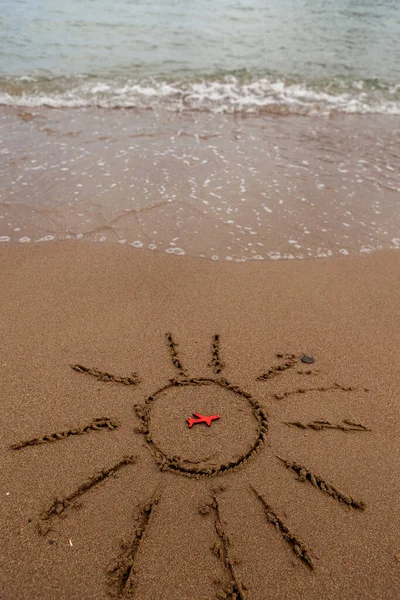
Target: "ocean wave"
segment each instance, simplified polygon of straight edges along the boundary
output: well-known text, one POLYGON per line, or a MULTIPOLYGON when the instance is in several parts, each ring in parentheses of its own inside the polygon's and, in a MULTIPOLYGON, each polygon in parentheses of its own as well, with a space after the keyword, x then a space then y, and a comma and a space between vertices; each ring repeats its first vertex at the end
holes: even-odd
POLYGON ((260 77, 243 81, 240 77, 227 76, 220 78, 205 78, 201 80, 186 80, 172 81, 153 79, 139 81, 121 80, 49 79, 43 80, 27 77, 0 81, 0 105, 63 108, 97 107, 104 108, 166 108, 177 112, 190 111, 204 111, 228 113, 314 114, 329 114, 334 112, 366 114, 364 113, 400 115, 400 84, 388 85, 376 80, 352 81, 337 80, 321 83, 289 82, 280 78, 260 77))

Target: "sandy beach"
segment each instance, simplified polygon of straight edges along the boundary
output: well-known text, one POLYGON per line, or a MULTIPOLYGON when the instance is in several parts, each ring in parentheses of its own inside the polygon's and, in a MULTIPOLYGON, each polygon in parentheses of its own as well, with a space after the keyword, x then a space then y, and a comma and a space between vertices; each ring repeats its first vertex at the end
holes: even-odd
POLYGON ((179 1, 73 0, 66 2, 3 0, 0 23, 0 600, 398 600, 400 596, 400 61, 400 21, 397 2, 257 0, 179 1))
POLYGON ((0 372, 1 376, 0 597, 6 600, 100 599, 114 597, 156 600, 231 598, 251 600, 298 598, 398 598, 400 593, 400 467, 399 434, 400 252, 384 251, 361 256, 311 260, 234 264, 161 254, 120 245, 66 243, 7 245, 0 250, 0 271, 2 275, 0 372), (187 427, 194 413, 220 416, 208 426, 202 423, 187 427))

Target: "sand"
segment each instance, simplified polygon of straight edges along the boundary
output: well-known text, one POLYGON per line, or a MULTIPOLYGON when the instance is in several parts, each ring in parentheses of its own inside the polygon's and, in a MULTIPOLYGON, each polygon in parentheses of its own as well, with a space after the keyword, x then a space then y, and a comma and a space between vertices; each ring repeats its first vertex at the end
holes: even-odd
POLYGON ((238 598, 249 600, 296 598, 399 598, 400 589, 400 476, 399 426, 400 253, 387 251, 364 256, 306 261, 253 262, 239 265, 161 254, 119 246, 65 243, 12 246, 1 249, 0 266, 2 281, 0 355, 1 382, 0 597, 6 600, 100 599, 118 596, 143 600, 238 598), (196 414, 220 416, 209 425, 199 422, 189 429, 187 420, 196 414), (316 359, 312 363, 302 362, 305 356, 316 359))

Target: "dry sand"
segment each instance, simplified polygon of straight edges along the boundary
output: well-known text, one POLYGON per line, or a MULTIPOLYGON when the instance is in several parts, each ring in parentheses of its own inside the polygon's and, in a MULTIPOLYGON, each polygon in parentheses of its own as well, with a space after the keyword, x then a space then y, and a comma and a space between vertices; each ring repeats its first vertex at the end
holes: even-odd
POLYGON ((110 595, 146 600, 237 598, 255 600, 293 598, 396 598, 400 597, 400 463, 399 434, 400 253, 384 252, 364 257, 271 263, 223 264, 118 247, 70 244, 5 247, 0 254, 2 287, 0 372, 1 376, 1 572, 0 597, 5 600, 106 599, 110 595), (209 426, 198 424, 189 429, 186 419, 194 412, 221 417, 209 426), (303 355, 316 358, 311 366, 300 361, 303 355), (29 440, 37 440, 19 449, 10 446, 29 440))

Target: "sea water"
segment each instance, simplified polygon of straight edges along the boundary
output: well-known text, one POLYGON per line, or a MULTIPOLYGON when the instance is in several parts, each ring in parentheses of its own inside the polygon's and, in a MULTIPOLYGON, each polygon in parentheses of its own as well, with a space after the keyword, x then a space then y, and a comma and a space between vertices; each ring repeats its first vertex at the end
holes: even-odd
POLYGON ((400 114, 400 6, 398 0, 209 0, 72 0, 63 3, 53 0, 0 0, 0 103, 21 105, 130 107, 163 105, 179 110, 196 109, 220 111, 319 112, 341 111, 400 114))
POLYGON ((0 0, 0 243, 42 243, 60 239, 119 243, 138 248, 231 261, 339 256, 400 247, 400 14, 399 0, 168 0, 68 0, 0 0))

